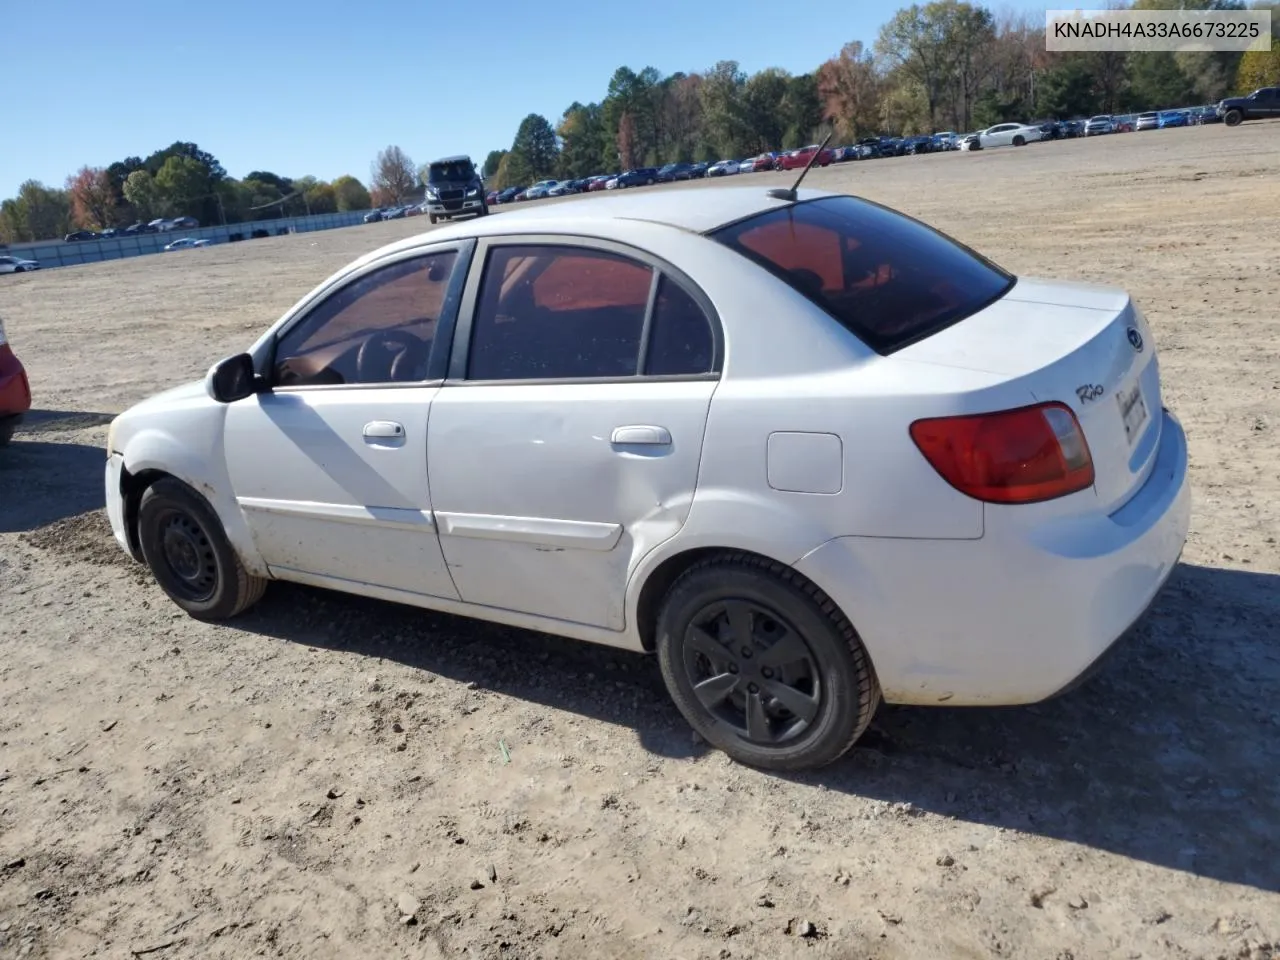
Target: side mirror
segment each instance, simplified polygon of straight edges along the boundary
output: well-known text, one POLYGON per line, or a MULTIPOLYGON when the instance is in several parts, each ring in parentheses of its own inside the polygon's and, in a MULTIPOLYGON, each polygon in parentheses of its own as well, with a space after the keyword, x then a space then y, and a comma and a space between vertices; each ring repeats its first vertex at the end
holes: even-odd
POLYGON ((252 358, 247 352, 222 359, 210 369, 206 377, 206 390, 213 399, 221 403, 231 403, 260 392, 260 385, 256 377, 252 358))

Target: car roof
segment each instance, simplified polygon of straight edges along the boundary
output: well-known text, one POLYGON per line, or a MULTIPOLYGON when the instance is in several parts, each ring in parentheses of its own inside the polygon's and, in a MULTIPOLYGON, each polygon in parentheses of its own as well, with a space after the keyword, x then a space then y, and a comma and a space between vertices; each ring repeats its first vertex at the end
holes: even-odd
MULTIPOLYGON (((684 189, 652 191, 627 191, 620 195, 557 198, 529 207, 451 223, 380 247, 359 258, 357 263, 365 263, 382 256, 430 244, 461 239, 524 233, 559 233, 588 237, 605 224, 616 225, 618 221, 634 221, 665 226, 687 232, 703 233, 754 215, 787 206, 787 201, 771 197, 764 186, 738 187, 698 186, 684 189)), ((805 201, 837 196, 842 194, 813 189, 797 190, 797 201, 805 201)))
POLYGON ((466 161, 470 163, 470 157, 467 155, 455 155, 437 159, 431 162, 433 164, 437 164, 466 161))

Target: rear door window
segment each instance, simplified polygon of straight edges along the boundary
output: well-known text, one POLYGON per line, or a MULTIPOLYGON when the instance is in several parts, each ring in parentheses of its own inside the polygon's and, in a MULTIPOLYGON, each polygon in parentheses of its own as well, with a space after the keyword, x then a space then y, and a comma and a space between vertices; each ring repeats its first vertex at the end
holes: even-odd
POLYGON ((909 217, 859 198, 840 196, 787 205, 720 228, 709 236, 751 259, 805 295, 879 353, 888 354, 961 321, 1002 296, 1015 282, 1013 276, 958 242, 909 217))

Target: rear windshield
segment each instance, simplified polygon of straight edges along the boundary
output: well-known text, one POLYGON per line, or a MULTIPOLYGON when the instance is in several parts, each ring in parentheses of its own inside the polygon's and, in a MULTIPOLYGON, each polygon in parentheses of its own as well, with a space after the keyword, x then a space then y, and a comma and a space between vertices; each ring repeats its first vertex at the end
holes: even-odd
POLYGON ((868 201, 842 195, 785 206, 721 228, 709 236, 753 260, 807 296, 876 351, 887 354, 933 334, 977 312, 1005 293, 1014 284, 1012 275, 947 236, 911 218, 868 201))

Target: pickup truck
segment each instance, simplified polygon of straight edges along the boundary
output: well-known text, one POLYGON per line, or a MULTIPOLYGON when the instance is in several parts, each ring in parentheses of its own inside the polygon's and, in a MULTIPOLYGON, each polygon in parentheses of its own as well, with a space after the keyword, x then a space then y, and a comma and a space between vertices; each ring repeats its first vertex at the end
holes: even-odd
POLYGON ((1259 88, 1247 96, 1222 99, 1216 106, 1215 111, 1227 126, 1234 126, 1245 120, 1280 118, 1280 87, 1271 86, 1259 88))

